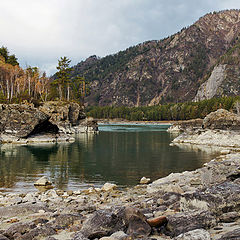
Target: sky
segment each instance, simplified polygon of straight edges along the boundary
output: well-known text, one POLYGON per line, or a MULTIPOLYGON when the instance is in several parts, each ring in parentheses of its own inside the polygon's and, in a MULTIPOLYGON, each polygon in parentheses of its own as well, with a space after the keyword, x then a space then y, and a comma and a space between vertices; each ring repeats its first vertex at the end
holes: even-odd
POLYGON ((202 16, 209 12, 230 9, 240 9, 240 0, 20 0, 1 0, 0 28, 1 30, 0 46, 6 46, 11 54, 15 54, 22 67, 33 66, 39 67, 42 71, 46 71, 48 75, 55 73, 58 60, 61 56, 66 56, 72 61, 70 65, 74 65, 92 55, 96 55, 102 57, 119 51, 148 40, 159 40, 175 33, 183 28, 191 25, 202 16))

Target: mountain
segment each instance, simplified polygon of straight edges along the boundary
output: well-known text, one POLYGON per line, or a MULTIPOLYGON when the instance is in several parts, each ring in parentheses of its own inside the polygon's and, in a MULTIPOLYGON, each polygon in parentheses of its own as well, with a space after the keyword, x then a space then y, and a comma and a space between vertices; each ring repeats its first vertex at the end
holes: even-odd
POLYGON ((200 100, 214 96, 233 95, 240 95, 239 83, 240 69, 240 59, 239 55, 240 51, 240 10, 226 10, 225 11, 210 13, 202 17, 192 25, 167 38, 157 41, 148 41, 119 52, 115 54, 100 58, 92 56, 74 66, 72 76, 83 75, 90 83, 91 94, 86 98, 87 105, 123 105, 130 106, 153 105, 161 103, 176 102, 180 102, 192 100, 200 100))

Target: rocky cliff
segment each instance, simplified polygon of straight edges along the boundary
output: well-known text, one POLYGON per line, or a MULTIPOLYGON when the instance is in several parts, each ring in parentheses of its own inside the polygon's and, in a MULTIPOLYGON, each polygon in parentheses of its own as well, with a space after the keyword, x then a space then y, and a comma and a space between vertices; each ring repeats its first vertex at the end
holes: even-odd
POLYGON ((52 101, 50 102, 44 102, 39 108, 35 108, 33 104, 0 104, 0 143, 18 143, 41 142, 73 141, 75 140, 70 134, 86 132, 97 131, 97 124, 95 121, 86 119, 84 111, 82 107, 76 103, 56 102, 52 101))
POLYGON ((80 75, 84 75, 90 83, 91 93, 86 99, 87 104, 110 105, 108 104, 134 106, 147 105, 152 105, 160 103, 185 101, 203 99, 215 96, 230 95, 240 94, 236 86, 239 82, 239 43, 238 38, 240 30, 240 10, 227 10, 216 13, 207 14, 192 25, 171 36, 159 41, 149 41, 127 49, 116 54, 100 58, 93 56, 75 66, 73 70, 72 76, 80 75))

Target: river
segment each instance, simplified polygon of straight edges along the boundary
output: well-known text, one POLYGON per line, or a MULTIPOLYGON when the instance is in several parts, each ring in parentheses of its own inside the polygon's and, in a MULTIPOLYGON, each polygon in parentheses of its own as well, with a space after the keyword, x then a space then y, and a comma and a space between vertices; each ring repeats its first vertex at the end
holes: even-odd
POLYGON ((88 188, 93 185, 97 188, 107 182, 115 183, 121 187, 136 185, 143 176, 151 178, 153 180, 166 176, 173 172, 178 172, 197 169, 217 155, 213 149, 202 149, 184 146, 170 146, 171 141, 175 136, 166 131, 169 125, 151 125, 133 124, 129 125, 125 124, 119 125, 115 124, 113 125, 100 125, 99 130, 99 134, 83 134, 76 136, 76 140, 74 143, 54 144, 40 144, 20 146, 14 145, 0 145, 0 191, 11 192, 27 192, 35 190, 33 184, 37 179, 44 175, 48 176, 54 184, 55 188, 76 190, 88 188))

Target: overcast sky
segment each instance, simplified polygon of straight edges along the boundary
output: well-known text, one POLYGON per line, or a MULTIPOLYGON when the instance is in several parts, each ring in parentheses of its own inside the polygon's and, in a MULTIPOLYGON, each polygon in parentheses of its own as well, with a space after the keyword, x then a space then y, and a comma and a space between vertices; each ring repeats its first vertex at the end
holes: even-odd
POLYGON ((55 72, 57 61, 61 56, 66 56, 72 60, 72 65, 77 63, 91 55, 104 56, 148 40, 158 40, 174 33, 198 20, 198 18, 209 12, 227 9, 240 8, 240 0, 20 0, 1 0, 0 29, 1 33, 0 44, 6 46, 12 54, 16 55, 22 67, 27 67, 25 65, 36 66, 50 74, 55 72))

